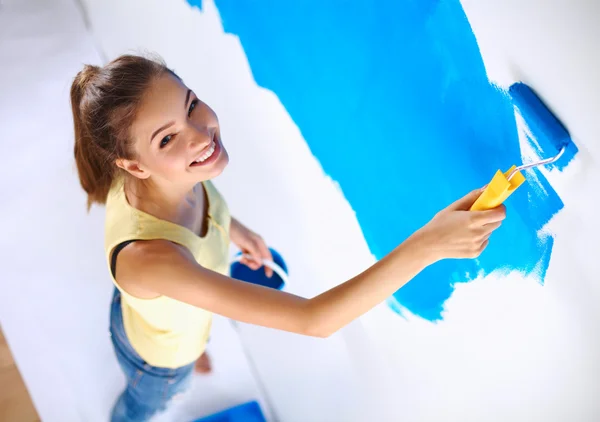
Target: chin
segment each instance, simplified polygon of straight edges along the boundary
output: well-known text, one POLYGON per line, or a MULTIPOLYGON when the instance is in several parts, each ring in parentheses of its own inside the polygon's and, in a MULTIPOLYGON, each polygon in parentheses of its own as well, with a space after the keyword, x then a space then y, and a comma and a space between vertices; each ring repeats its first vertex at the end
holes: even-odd
POLYGON ((229 162, 229 157, 224 148, 220 153, 218 159, 211 167, 206 169, 206 172, 204 172, 202 180, 208 180, 213 179, 221 175, 227 166, 229 162))

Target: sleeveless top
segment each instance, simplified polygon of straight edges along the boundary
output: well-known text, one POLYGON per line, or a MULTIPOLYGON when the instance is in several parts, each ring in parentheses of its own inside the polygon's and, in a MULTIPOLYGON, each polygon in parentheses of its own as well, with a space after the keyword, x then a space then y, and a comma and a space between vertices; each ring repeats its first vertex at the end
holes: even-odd
POLYGON ((111 263, 113 251, 121 245, 137 240, 165 239, 183 246, 189 250, 201 266, 225 275, 229 274, 229 230, 231 218, 225 201, 210 181, 203 182, 208 200, 208 228, 204 238, 180 225, 154 217, 133 207, 128 203, 124 190, 124 178, 118 178, 113 184, 109 192, 106 203, 105 238, 106 257, 113 282, 122 294, 121 302, 124 328, 129 341, 134 349, 145 362, 153 366, 169 368, 177 368, 191 363, 201 356, 204 351, 211 327, 212 313, 177 300, 164 296, 151 299, 136 298, 123 290, 116 281, 111 263))

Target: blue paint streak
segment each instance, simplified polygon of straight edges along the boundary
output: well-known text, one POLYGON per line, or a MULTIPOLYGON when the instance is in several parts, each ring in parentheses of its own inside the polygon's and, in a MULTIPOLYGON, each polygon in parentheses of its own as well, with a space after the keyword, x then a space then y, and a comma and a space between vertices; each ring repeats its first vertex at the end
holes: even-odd
POLYGON ((197 7, 200 10, 202 10, 202 0, 187 0, 188 4, 193 7, 197 7))
MULTIPOLYGON (((427 221, 439 210, 471 190, 488 183, 495 171, 522 162, 512 104, 507 94, 489 84, 477 44, 458 0, 425 1, 421 0, 358 2, 215 0, 226 31, 239 36, 258 84, 275 92, 299 127, 312 152, 329 175, 338 182, 345 196, 354 209, 371 251, 380 259, 427 221), (369 145, 372 155, 363 155, 364 147, 369 145)), ((540 173, 534 170, 541 184, 532 180, 520 188, 507 202, 509 217, 479 260, 446 260, 430 267, 393 295, 401 306, 430 321, 441 320, 444 303, 453 292, 455 283, 468 281, 495 270, 519 270, 527 274, 537 271, 543 282, 554 240, 536 233, 564 204, 540 173)))

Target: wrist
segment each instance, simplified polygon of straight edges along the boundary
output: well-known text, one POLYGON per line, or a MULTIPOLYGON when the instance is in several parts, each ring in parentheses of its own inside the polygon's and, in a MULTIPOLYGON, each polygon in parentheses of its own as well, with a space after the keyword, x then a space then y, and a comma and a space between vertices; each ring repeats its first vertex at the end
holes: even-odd
POLYGON ((439 261, 445 258, 443 255, 442 251, 437 248, 437 243, 434 235, 424 228, 422 228, 409 237, 404 243, 409 251, 410 249, 414 254, 417 260, 422 263, 424 267, 426 267, 439 261))

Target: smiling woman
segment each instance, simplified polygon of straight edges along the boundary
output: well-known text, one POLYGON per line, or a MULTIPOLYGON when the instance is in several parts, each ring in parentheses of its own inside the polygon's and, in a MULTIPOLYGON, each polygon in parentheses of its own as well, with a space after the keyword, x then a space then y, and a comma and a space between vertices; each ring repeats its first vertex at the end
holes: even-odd
POLYGON ((206 358, 202 359, 214 312, 244 322, 317 337, 327 337, 380 303, 429 265, 445 258, 471 258, 479 256, 489 243, 489 237, 505 217, 505 208, 473 212, 467 211, 481 191, 476 190, 438 213, 432 220, 366 271, 311 299, 229 278, 229 241, 233 242, 249 256, 241 262, 257 270, 264 259, 273 260, 265 240, 230 216, 225 200, 210 181, 224 170, 228 162, 228 155, 221 139, 219 121, 213 110, 197 98, 181 79, 159 61, 135 56, 122 56, 102 67, 86 66, 76 77, 70 90, 75 128, 75 158, 82 186, 88 195, 88 207, 93 203, 106 204, 105 254, 115 288, 111 311, 111 331, 114 350, 128 381, 127 387, 113 408, 112 421, 146 421, 187 385, 196 362, 205 369, 206 358))
POLYGON ((136 139, 149 139, 149 142, 136 145, 136 161, 123 158, 116 161, 117 166, 140 179, 148 179, 151 173, 153 183, 163 184, 173 181, 187 188, 189 178, 197 184, 198 177, 207 180, 215 177, 222 172, 228 162, 228 156, 220 141, 219 123, 216 115, 210 107, 198 99, 191 89, 187 88, 181 80, 171 72, 167 72, 158 78, 144 94, 137 115, 142 117, 135 120, 131 126, 131 136, 136 139), (158 128, 155 122, 161 122, 158 128), (190 175, 192 166, 194 173, 190 175))

